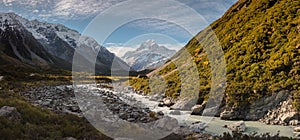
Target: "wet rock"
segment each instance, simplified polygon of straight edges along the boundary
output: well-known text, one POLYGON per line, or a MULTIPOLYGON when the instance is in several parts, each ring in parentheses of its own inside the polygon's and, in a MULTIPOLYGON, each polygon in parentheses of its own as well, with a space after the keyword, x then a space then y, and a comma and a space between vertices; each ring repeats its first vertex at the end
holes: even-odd
POLYGON ((15 107, 3 106, 0 110, 0 116, 4 117, 12 121, 20 121, 21 119, 21 115, 17 110, 15 107))
POLYGON ((160 111, 156 113, 158 114, 156 115, 162 116, 165 114, 161 111, 160 111))
POLYGON ((246 128, 245 122, 243 121, 239 121, 228 125, 227 128, 231 130, 231 131, 238 132, 245 132, 246 128))
POLYGON ((294 130, 294 132, 300 132, 300 127, 295 127, 294 130))
POLYGON ((295 127, 294 130, 293 134, 293 138, 298 139, 300 139, 300 127, 295 127))
POLYGON ((220 114, 220 118, 224 120, 231 120, 236 118, 235 112, 231 111, 225 111, 220 114))
POLYGON ((299 122, 297 121, 299 120, 291 120, 290 122, 289 120, 289 125, 293 126, 297 126, 299 122))
POLYGON ((191 125, 189 126, 191 127, 189 127, 192 132, 199 133, 205 130, 206 126, 206 124, 201 122, 196 122, 191 125))
POLYGON ((179 110, 190 111, 193 106, 197 103, 197 99, 185 98, 180 99, 179 101, 175 101, 177 102, 172 106, 169 108, 172 110, 179 110))
POLYGON ((178 121, 174 118, 172 118, 167 116, 163 118, 156 121, 154 125, 159 129, 167 131, 171 131, 177 128, 178 126, 178 121))
POLYGON ((280 118, 280 120, 284 122, 286 124, 290 122, 293 118, 295 118, 296 115, 297 117, 298 113, 296 112, 289 112, 285 114, 283 114, 280 118))
POLYGON ((300 132, 293 132, 293 138, 296 139, 300 139, 300 132))
POLYGON ((204 102, 204 103, 200 105, 196 105, 191 108, 192 112, 192 115, 202 115, 204 108, 205 110, 206 102, 204 102))
POLYGON ((174 101, 173 100, 169 98, 167 98, 163 99, 163 101, 164 105, 169 107, 173 105, 174 105, 174 101))
POLYGON ((219 116, 217 115, 221 113, 220 112, 219 106, 214 106, 209 108, 205 107, 205 111, 204 109, 202 115, 205 116, 219 116))
POLYGON ((173 110, 172 112, 171 110, 169 114, 172 115, 181 115, 181 112, 178 110, 173 110))
POLYGON ((158 107, 164 107, 164 103, 160 102, 158 105, 158 107))
POLYGON ((191 131, 191 129, 187 126, 183 126, 183 128, 182 126, 173 133, 177 135, 172 138, 168 139, 169 140, 181 140, 185 139, 200 140, 208 140, 217 139, 218 137, 216 134, 215 136, 211 134, 204 131, 199 132, 201 133, 191 131))

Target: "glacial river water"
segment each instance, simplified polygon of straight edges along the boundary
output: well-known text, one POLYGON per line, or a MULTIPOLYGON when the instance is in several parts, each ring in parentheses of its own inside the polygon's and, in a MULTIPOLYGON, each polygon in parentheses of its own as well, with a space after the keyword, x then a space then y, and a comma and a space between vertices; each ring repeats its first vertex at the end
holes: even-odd
MULTIPOLYGON (((205 122, 207 126, 204 131, 206 131, 213 134, 221 135, 225 132, 232 132, 226 128, 224 128, 224 125, 228 125, 229 124, 234 123, 234 121, 229 121, 221 120, 220 118, 216 117, 210 117, 191 115, 191 111, 180 111, 180 115, 172 115, 172 109, 171 111, 169 107, 158 107, 159 102, 158 101, 150 100, 148 96, 144 96, 130 92, 118 92, 112 91, 109 89, 98 88, 96 89, 110 91, 117 95, 123 100, 129 104, 135 104, 137 101, 142 107, 146 107, 156 112, 161 111, 166 115, 177 119, 180 125, 181 124, 186 124, 188 125, 198 121, 205 122)), ((292 126, 269 125, 267 125, 257 121, 245 121, 246 127, 246 133, 250 134, 251 133, 257 132, 259 134, 269 133, 273 135, 277 134, 279 132, 280 136, 293 137, 293 131, 294 127, 292 126)), ((91 88, 91 86, 88 87, 91 88)))
MULTIPOLYGON (((134 98, 137 101, 139 101, 144 105, 155 111, 163 111, 165 115, 166 114, 177 119, 179 123, 183 123, 190 124, 199 121, 206 122, 207 126, 206 131, 212 133, 216 134, 221 135, 225 132, 229 132, 231 131, 227 129, 222 126, 227 125, 233 123, 235 122, 233 121, 229 121, 221 120, 220 118, 216 117, 208 117, 202 116, 190 115, 191 111, 180 111, 180 115, 172 115, 169 113, 173 111, 168 108, 169 107, 158 107, 159 102, 155 101, 152 101, 148 98, 144 96, 136 94, 126 94, 126 96, 130 98, 134 98)), ((294 127, 292 126, 269 125, 256 121, 245 121, 246 127, 246 133, 250 134, 251 133, 257 132, 258 134, 269 133, 274 135, 278 133, 279 132, 280 136, 284 136, 291 137, 293 136, 293 131, 294 127)))

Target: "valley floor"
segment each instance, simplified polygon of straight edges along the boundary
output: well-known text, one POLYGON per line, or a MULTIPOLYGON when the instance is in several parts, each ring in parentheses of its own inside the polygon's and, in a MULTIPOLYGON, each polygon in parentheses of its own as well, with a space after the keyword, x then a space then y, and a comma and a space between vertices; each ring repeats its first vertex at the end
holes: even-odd
MULTIPOLYGON (((99 99, 103 101, 108 110, 100 110, 103 111, 112 111, 112 117, 104 113, 108 117, 104 120, 110 119, 113 123, 122 120, 134 123, 149 123, 167 116, 175 118, 179 123, 172 127, 178 127, 170 137, 182 139, 187 138, 194 139, 192 138, 200 139, 219 138, 225 133, 232 133, 229 129, 222 127, 225 125, 230 125, 236 121, 225 121, 218 118, 198 116, 190 115, 192 111, 176 111, 172 110, 168 107, 158 107, 159 101, 151 99, 151 96, 144 96, 136 93, 132 88, 116 86, 112 90, 112 85, 107 83, 97 84, 96 87, 90 84, 80 85, 80 88, 83 88, 85 92, 84 94, 88 94, 92 96, 96 94, 99 99), (195 128, 190 126, 196 125, 200 121, 204 124, 203 128, 195 128)), ((72 114, 82 117, 84 116, 82 112, 87 111, 89 106, 93 106, 92 102, 89 104, 78 101, 79 96, 75 97, 72 85, 61 85, 59 86, 49 86, 34 88, 32 88, 26 92, 22 92, 21 95, 26 97, 28 101, 41 107, 50 109, 54 112, 72 114)), ((279 136, 293 137, 293 131, 294 127, 290 126, 282 126, 268 125, 254 121, 246 121, 245 123, 247 128, 245 134, 250 134, 256 132, 260 135, 261 134, 270 133, 271 135, 275 135, 279 132, 279 136)), ((83 102, 86 99, 82 98, 83 102)))
MULTIPOLYGON (((1 85, 0 90, 0 108, 5 106, 15 108, 19 115, 17 120, 12 120, 6 116, 0 116, 0 123, 2 124, 0 130, 1 139, 63 139, 67 138, 86 139, 96 139, 105 140, 110 138, 101 133, 90 124, 89 119, 84 118, 82 113, 88 109, 88 104, 86 107, 79 103, 78 106, 78 97, 74 95, 71 76, 56 76, 52 74, 44 74, 32 73, 22 75, 21 78, 10 76, 4 76, 0 81, 1 85)), ((127 122, 138 123, 149 123, 168 116, 176 118, 175 124, 170 124, 171 128, 178 128, 171 134, 163 139, 169 140, 184 139, 222 139, 231 138, 232 136, 226 135, 223 137, 218 137, 223 131, 222 125, 231 122, 221 122, 215 117, 216 122, 207 123, 207 127, 198 116, 190 116, 190 111, 174 111, 167 107, 158 107, 159 102, 150 96, 145 96, 136 93, 133 89, 126 87, 121 87, 118 85, 112 90, 112 85, 108 83, 111 77, 90 77, 85 79, 86 90, 85 93, 95 95, 103 100, 105 105, 112 113, 115 118, 108 119, 120 119, 127 122), (94 78, 99 82, 96 87, 89 88, 89 83, 93 82, 94 78), (222 131, 217 132, 211 130, 215 128, 222 131), (209 126, 209 124, 221 124, 216 126, 209 126)), ((267 126, 255 127, 259 123, 253 122, 245 122, 248 126, 247 131, 257 130, 263 132, 276 132, 268 130, 267 126)), ((293 129, 289 127, 278 127, 281 131, 281 136, 285 136, 292 137, 289 131, 293 129)), ((123 80, 122 76, 114 79, 123 80)), ((162 123, 164 129, 166 124, 162 123)), ((274 128, 277 126, 269 126, 274 128)), ((229 132, 228 130, 223 132, 229 132)))

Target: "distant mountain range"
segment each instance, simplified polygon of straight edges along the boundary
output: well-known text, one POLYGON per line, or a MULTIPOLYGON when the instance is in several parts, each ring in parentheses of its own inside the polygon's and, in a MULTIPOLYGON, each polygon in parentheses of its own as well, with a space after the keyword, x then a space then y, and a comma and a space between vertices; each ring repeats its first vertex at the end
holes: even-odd
MULTIPOLYGON (((86 64, 81 66, 83 71, 86 67, 93 65, 91 56, 97 56, 96 63, 96 70, 98 74, 109 74, 111 71, 111 67, 112 63, 118 63, 125 69, 130 69, 130 67, 123 61, 105 48, 98 44, 93 38, 84 36, 79 33, 60 24, 52 24, 35 20, 30 21, 13 13, 0 13, 0 42, 1 64, 15 63, 17 62, 36 67, 43 67, 41 68, 52 67, 71 70, 71 66, 75 49, 79 52, 82 60, 80 60, 86 64)), ((122 68, 114 70, 122 70, 122 68)))
POLYGON ((134 51, 129 51, 124 54, 121 58, 126 62, 135 70, 140 71, 146 69, 154 68, 162 65, 172 56, 177 52, 175 50, 171 50, 163 46, 158 45, 154 40, 148 40, 144 42, 134 51))

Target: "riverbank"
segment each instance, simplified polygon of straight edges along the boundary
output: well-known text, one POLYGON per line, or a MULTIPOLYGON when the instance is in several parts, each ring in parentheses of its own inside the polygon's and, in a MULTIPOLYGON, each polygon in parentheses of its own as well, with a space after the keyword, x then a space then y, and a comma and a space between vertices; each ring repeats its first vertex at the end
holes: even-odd
MULTIPOLYGON (((119 92, 112 90, 111 85, 103 84, 98 84, 95 90, 91 90, 89 86, 86 86, 87 90, 93 93, 97 92, 104 101, 109 110, 110 110, 121 119, 129 122, 138 123, 148 123, 167 116, 177 119, 179 129, 175 131, 176 136, 193 137, 217 138, 225 132, 231 133, 231 131, 223 126, 236 122, 234 121, 225 121, 218 118, 207 117, 191 115, 191 111, 187 111, 171 110, 168 106, 159 107, 160 102, 151 96, 144 96, 135 92, 130 88, 124 88, 119 92), (197 127, 197 130, 191 126, 196 123, 197 127), (198 121, 202 122, 197 124, 198 121)), ((63 85, 61 86, 50 86, 31 89, 27 92, 22 93, 29 101, 35 104, 49 109, 55 112, 74 114, 82 118, 83 115, 78 105, 76 97, 73 93, 73 87, 70 85, 63 85)), ((269 133, 275 136, 280 131, 279 136, 293 137, 293 126, 286 126, 268 125, 255 121, 245 121, 246 129, 245 134, 250 134, 256 132, 259 134, 269 133)))

